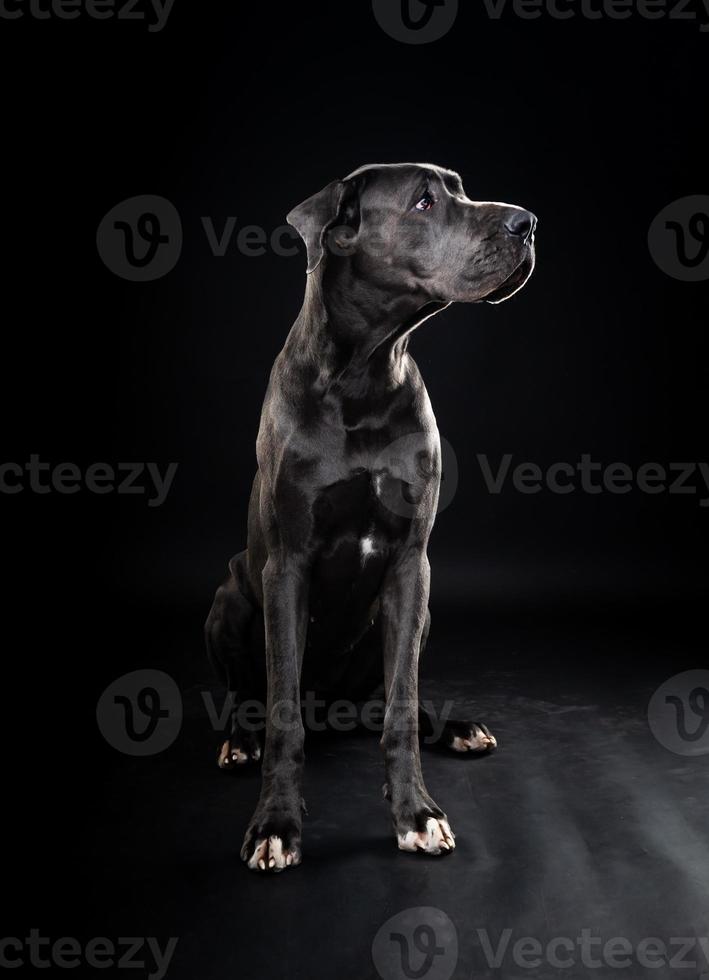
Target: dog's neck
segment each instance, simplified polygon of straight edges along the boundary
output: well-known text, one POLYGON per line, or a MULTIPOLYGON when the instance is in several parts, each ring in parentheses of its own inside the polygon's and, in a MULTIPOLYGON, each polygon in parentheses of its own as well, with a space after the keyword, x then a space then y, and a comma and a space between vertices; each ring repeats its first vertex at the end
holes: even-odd
POLYGON ((395 295, 383 288, 363 287, 358 281, 344 274, 328 279, 325 289, 323 267, 308 275, 303 306, 285 344, 290 362, 302 365, 308 384, 323 393, 332 391, 335 386, 347 395, 358 396, 399 387, 405 379, 408 340, 412 331, 424 321, 451 304, 432 301, 422 294, 395 295))

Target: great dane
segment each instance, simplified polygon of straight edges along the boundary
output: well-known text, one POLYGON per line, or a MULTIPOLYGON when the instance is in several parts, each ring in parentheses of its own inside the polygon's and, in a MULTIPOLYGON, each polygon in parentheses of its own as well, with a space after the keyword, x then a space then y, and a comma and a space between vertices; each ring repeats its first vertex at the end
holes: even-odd
MULTIPOLYGON (((366 698, 383 680, 386 703, 381 741, 385 765, 385 788, 399 849, 440 855, 456 847, 446 815, 426 791, 420 762, 419 735, 432 727, 418 700, 418 662, 429 632, 429 568, 427 544, 436 513, 441 473, 441 450, 436 421, 419 371, 407 348, 412 330, 454 302, 500 303, 519 291, 533 272, 536 216, 518 206, 469 200, 458 174, 432 164, 367 165, 332 183, 293 210, 287 219, 304 240, 308 253, 304 304, 272 368, 256 445, 258 466, 249 503, 247 549, 230 560, 228 577, 217 593, 205 627, 209 655, 232 695, 230 732, 219 753, 219 767, 232 770, 261 757, 261 743, 238 709, 245 700, 266 699, 261 796, 245 836, 241 857, 254 871, 278 871, 300 864, 304 738, 301 695, 307 689, 326 701, 366 698)), ((482 723, 449 721, 439 739, 454 751, 479 754, 495 748, 495 738, 482 723)))

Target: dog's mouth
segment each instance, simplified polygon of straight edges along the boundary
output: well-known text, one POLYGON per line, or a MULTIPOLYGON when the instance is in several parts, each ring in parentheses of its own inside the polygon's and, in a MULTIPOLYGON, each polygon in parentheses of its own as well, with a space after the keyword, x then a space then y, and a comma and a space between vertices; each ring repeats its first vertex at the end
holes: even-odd
POLYGON ((504 282, 482 299, 485 303, 498 304, 510 298, 524 286, 532 274, 535 263, 534 251, 531 247, 520 263, 504 282))

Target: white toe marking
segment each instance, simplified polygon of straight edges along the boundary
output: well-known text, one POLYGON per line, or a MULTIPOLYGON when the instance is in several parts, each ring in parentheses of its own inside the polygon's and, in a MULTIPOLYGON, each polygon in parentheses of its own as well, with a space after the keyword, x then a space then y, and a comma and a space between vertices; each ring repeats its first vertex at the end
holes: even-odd
POLYGON ((412 852, 421 851, 435 855, 455 849, 455 838, 447 821, 431 817, 427 819, 426 828, 423 832, 410 831, 405 834, 398 835, 398 845, 401 850, 412 852))
POLYGON ((284 850, 282 838, 272 835, 271 837, 257 841, 252 855, 248 862, 248 867, 253 870, 270 871, 280 871, 286 868, 300 863, 300 856, 284 850))
POLYGON ((268 844, 267 840, 264 839, 257 842, 252 855, 248 862, 248 867, 254 870, 258 868, 265 869, 265 862, 264 857, 266 853, 268 844))
POLYGON ((412 852, 417 851, 416 843, 419 835, 414 831, 410 831, 405 834, 398 836, 398 843, 399 849, 412 852))
POLYGON ((441 820, 440 825, 443 831, 445 837, 451 848, 455 848, 455 835, 452 830, 449 824, 446 820, 441 820))
POLYGON ((248 761, 248 755, 237 747, 231 747, 230 742, 227 740, 222 747, 219 758, 218 763, 221 768, 227 768, 232 765, 240 765, 248 761))
POLYGON ((476 733, 466 738, 454 736, 451 748, 455 751, 463 753, 471 751, 478 751, 497 747, 497 741, 494 736, 485 734, 482 730, 476 728, 476 733))
POLYGON ((283 850, 282 840, 276 836, 269 837, 270 858, 268 867, 281 869, 286 866, 285 857, 283 850))

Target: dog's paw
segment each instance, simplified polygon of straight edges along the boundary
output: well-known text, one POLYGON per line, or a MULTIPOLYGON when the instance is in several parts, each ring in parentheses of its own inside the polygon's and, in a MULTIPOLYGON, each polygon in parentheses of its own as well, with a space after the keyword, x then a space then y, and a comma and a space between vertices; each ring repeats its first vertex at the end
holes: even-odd
POLYGON ((245 739, 227 739, 222 745, 218 754, 217 766, 223 770, 232 770, 249 762, 259 762, 261 755, 261 750, 258 743, 245 739))
POLYGON ((253 818, 245 836, 241 852, 241 858, 251 870, 264 872, 279 872, 301 864, 301 823, 299 817, 286 815, 282 807, 278 807, 271 811, 259 808, 253 818))
POLYGON ((397 835, 399 849, 410 852, 421 852, 432 855, 438 855, 449 852, 455 849, 455 837, 446 819, 430 816, 426 821, 425 827, 422 831, 411 830, 397 835))
POLYGON ((399 849, 410 852, 437 855, 448 853, 455 849, 455 836, 452 831, 446 815, 430 796, 422 784, 412 790, 410 784, 399 785, 392 794, 390 790, 390 783, 384 785, 384 795, 391 805, 393 822, 399 849))
POLYGON ((279 836, 271 835, 270 837, 245 844, 241 854, 242 858, 251 870, 262 871, 279 872, 289 867, 296 866, 301 862, 300 848, 286 847, 279 836))
POLYGON ((461 722, 451 721, 446 724, 444 731, 444 742, 449 748, 458 753, 469 754, 484 754, 496 750, 498 743, 495 737, 484 724, 472 722, 461 722))

